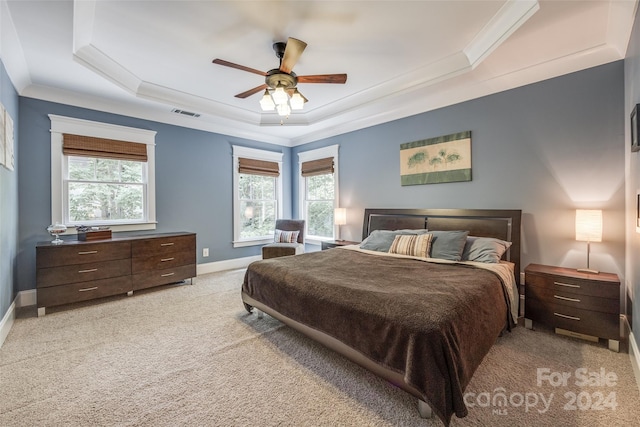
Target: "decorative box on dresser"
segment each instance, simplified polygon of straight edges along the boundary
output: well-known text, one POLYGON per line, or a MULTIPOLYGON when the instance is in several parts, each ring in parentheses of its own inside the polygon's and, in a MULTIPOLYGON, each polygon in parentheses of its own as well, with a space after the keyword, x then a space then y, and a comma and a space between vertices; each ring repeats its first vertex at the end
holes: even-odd
POLYGON ((609 347, 612 351, 619 351, 620 329, 620 280, 616 274, 606 273, 586 273, 571 269, 530 263, 525 269, 525 327, 532 329, 534 321, 556 328, 556 332, 594 340, 598 338, 608 339, 609 347))
POLYGON ((67 241, 59 246, 46 242, 38 243, 36 247, 36 280, 38 316, 44 315, 47 307, 66 304, 120 294, 132 295, 133 291, 181 281, 196 276, 196 234, 180 232, 112 238, 107 240, 85 241, 67 241))

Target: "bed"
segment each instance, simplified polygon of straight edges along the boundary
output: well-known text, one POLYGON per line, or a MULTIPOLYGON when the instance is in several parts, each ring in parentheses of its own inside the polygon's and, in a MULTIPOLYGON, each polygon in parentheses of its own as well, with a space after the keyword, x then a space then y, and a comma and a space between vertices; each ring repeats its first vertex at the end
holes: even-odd
POLYGON ((423 418, 435 414, 448 426, 453 415, 464 417, 468 413, 462 396, 473 374, 498 337, 516 325, 519 299, 521 210, 429 209, 366 209, 363 224, 363 244, 255 262, 247 268, 241 294, 246 310, 264 312, 348 358, 418 398, 418 408, 423 418), (486 243, 493 249, 497 241, 502 250, 486 252, 486 243))

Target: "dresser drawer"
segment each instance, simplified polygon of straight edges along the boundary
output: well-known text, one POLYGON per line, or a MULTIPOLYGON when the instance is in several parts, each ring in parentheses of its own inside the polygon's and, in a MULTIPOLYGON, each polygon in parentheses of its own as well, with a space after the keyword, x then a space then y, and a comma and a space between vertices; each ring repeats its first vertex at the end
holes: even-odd
POLYGON ((580 333, 615 340, 620 340, 620 320, 619 313, 604 313, 540 301, 534 298, 527 297, 525 300, 525 317, 535 321, 539 321, 547 325, 580 333))
POLYGON ((162 255, 192 250, 195 252, 196 243, 195 234, 193 235, 180 235, 145 239, 132 242, 132 257, 145 257, 155 255, 162 255))
POLYGON ((156 255, 144 257, 137 257, 132 259, 132 274, 156 270, 169 269, 185 265, 194 264, 196 259, 195 247, 193 250, 160 255, 156 255))
POLYGON ((38 288, 37 293, 37 307, 43 307, 52 306, 71 303, 120 294, 124 294, 131 290, 131 276, 124 276, 122 277, 105 279, 89 282, 77 283, 51 287, 38 288))
POLYGON ((527 298, 533 298, 549 304, 555 304, 588 310, 614 314, 619 314, 619 300, 567 292, 549 287, 535 286, 531 286, 527 284, 526 294, 527 298))
POLYGON ((104 243, 78 244, 64 244, 57 246, 41 246, 37 247, 37 256, 36 260, 37 268, 45 268, 69 265, 92 263, 99 261, 103 261, 127 259, 131 257, 131 242, 106 242, 104 243))
POLYGON ((128 259, 120 260, 90 263, 38 269, 36 273, 36 283, 38 288, 54 286, 72 283, 87 282, 114 277, 126 276, 131 274, 131 261, 128 259))
POLYGON ((133 290, 138 290, 160 285, 172 283, 191 278, 196 277, 196 264, 192 264, 179 267, 135 274, 132 277, 133 290))
POLYGON ((541 275, 530 273, 526 273, 526 288, 532 288, 537 287, 547 289, 556 292, 560 292, 573 294, 586 295, 597 297, 613 299, 619 299, 619 284, 612 284, 608 282, 602 282, 594 280, 588 280, 563 276, 545 275, 541 275))

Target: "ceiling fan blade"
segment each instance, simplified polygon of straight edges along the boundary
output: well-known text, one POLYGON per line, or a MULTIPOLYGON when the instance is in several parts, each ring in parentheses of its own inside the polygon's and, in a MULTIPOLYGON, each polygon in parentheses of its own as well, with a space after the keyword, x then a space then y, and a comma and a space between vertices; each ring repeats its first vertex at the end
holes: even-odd
POLYGON ((289 38, 286 44, 285 50, 280 67, 280 71, 286 73, 290 73, 302 54, 307 45, 306 43, 300 40, 293 38, 289 38))
POLYGON ((347 74, 327 74, 325 75, 315 75, 297 76, 298 83, 321 83, 342 84, 346 83, 347 78, 347 74))
POLYGON ((212 63, 237 69, 249 72, 263 76, 266 76, 266 72, 233 63, 220 59, 213 59, 212 63))
POLYGON ((244 99, 254 94, 262 91, 267 88, 267 84, 262 84, 262 85, 246 91, 242 93, 235 95, 235 97, 244 99))

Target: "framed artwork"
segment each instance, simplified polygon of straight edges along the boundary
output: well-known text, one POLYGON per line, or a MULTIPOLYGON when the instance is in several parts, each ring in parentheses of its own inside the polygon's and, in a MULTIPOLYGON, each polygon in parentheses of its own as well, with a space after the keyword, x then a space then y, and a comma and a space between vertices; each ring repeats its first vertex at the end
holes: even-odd
POLYGON ((638 111, 640 108, 640 104, 636 104, 636 105, 632 111, 630 118, 631 132, 631 148, 632 152, 640 151, 640 145, 639 140, 640 128, 638 120, 638 111))
POLYGON ((400 170, 402 186, 467 181, 471 181, 471 130, 448 135, 401 144, 400 149, 400 170))
POLYGON ((4 126, 5 130, 4 134, 5 140, 5 165, 9 170, 13 171, 15 166, 14 151, 14 130, 13 121, 8 111, 5 110, 4 115, 4 126))
POLYGON ((0 103, 0 165, 6 165, 5 160, 5 150, 6 152, 5 143, 6 145, 5 138, 5 110, 4 106, 0 103))
POLYGON ((636 196, 636 232, 640 233, 640 190, 638 190, 636 196))

